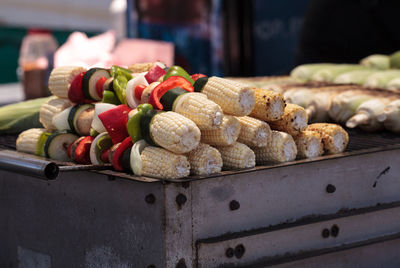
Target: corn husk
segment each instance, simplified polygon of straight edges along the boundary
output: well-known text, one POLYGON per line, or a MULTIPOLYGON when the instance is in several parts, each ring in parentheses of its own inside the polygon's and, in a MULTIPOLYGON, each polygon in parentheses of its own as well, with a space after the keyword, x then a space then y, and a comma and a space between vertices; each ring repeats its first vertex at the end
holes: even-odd
POLYGON ((347 72, 341 74, 335 78, 334 83, 339 84, 352 84, 363 85, 368 77, 369 76, 378 71, 374 70, 370 69, 372 70, 358 70, 347 72))
POLYGON ((392 80, 396 78, 400 78, 400 70, 386 70, 384 71, 380 71, 368 76, 364 84, 364 86, 368 87, 377 88, 381 88, 383 89, 387 87, 388 83, 392 80))
POLYGON ((314 64, 306 64, 300 65, 293 69, 290 74, 292 78, 298 79, 302 81, 311 81, 311 77, 318 71, 327 67, 335 66, 333 65, 335 64, 323 63, 318 63, 314 64))
POLYGON ((330 66, 326 67, 319 70, 313 74, 311 78, 313 81, 326 82, 332 82, 340 75, 347 72, 352 71, 359 70, 363 70, 367 69, 366 67, 361 65, 355 64, 336 64, 338 65, 330 66))
POLYGON ((378 54, 374 54, 363 58, 360 62, 360 64, 367 67, 376 69, 385 70, 390 68, 390 57, 387 55, 378 54))

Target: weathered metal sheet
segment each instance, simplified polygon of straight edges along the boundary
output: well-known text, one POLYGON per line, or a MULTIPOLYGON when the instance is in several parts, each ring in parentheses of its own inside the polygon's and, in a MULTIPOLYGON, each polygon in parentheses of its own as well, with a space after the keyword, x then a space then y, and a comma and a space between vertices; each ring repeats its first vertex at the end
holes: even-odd
POLYGON ((255 231, 246 235, 240 233, 198 241, 197 254, 199 267, 215 267, 221 265, 248 265, 264 260, 264 262, 272 261, 278 258, 283 258, 304 252, 332 247, 338 247, 357 242, 395 233, 400 233, 400 206, 349 216, 345 216, 328 220, 311 223, 306 223, 286 228, 280 228, 268 230, 255 231))

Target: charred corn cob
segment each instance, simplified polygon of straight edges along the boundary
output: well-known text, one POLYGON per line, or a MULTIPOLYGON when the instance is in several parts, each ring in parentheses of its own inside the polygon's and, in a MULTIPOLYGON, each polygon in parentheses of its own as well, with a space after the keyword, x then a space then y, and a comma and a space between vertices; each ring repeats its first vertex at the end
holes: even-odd
POLYGON ((155 143, 164 148, 178 154, 185 153, 189 152, 196 147, 200 141, 200 131, 194 122, 187 118, 177 113, 173 112, 162 112, 155 115, 152 119, 150 125, 150 134, 155 143))
POLYGON ((223 113, 219 105, 212 101, 207 98, 207 96, 201 93, 185 93, 178 97, 174 104, 173 111, 174 111, 190 119, 201 129, 210 129, 214 128, 218 126, 222 123, 223 113))
POLYGON ((314 75, 314 73, 324 68, 328 67, 333 66, 333 64, 321 63, 319 64, 308 64, 300 65, 293 69, 291 73, 291 76, 294 78, 299 79, 305 81, 310 81, 312 76, 314 75))
POLYGON ((280 119, 283 113, 285 107, 285 103, 282 94, 270 90, 258 88, 254 88, 255 98, 255 104, 254 108, 250 114, 250 116, 257 118, 264 121, 272 121, 280 119))
POLYGON ((17 151, 36 155, 40 156, 44 156, 43 148, 44 144, 40 145, 39 147, 39 142, 42 136, 42 135, 46 135, 46 132, 49 136, 50 133, 47 133, 46 129, 40 128, 32 128, 20 133, 16 141, 16 149, 17 151))
POLYGON ((226 146, 216 146, 221 155, 223 162, 223 169, 234 169, 251 168, 255 166, 255 155, 253 151, 249 147, 244 144, 235 141, 232 145, 226 146))
POLYGON ((81 67, 71 66, 62 66, 64 67, 60 67, 54 68, 50 75, 49 80, 49 89, 52 94, 58 97, 67 99, 68 97, 68 92, 70 85, 77 75, 87 70, 81 67))
POLYGON ((297 157, 300 158, 314 158, 322 155, 324 151, 323 148, 322 138, 320 134, 318 132, 312 131, 302 131, 299 135, 295 136, 294 137, 295 142, 297 147, 297 157))
POLYGON ((330 154, 341 153, 346 149, 349 139, 348 133, 340 126, 336 124, 322 123, 316 123, 308 126, 306 130, 309 131, 315 131, 321 134, 324 147, 325 151, 330 154))
POLYGON ((381 114, 377 116, 378 121, 383 123, 386 129, 395 133, 400 133, 400 99, 393 101, 387 105, 381 114))
POLYGON ((341 74, 335 78, 334 83, 339 84, 352 84, 363 85, 368 77, 369 76, 378 71, 376 70, 370 69, 372 70, 358 70, 347 72, 341 74))
POLYGON ((256 156, 257 165, 262 165, 271 162, 277 162, 279 163, 284 162, 291 161, 295 159, 297 154, 297 150, 296 145, 292 136, 284 132, 277 131, 273 130, 271 136, 271 138, 267 146, 261 147, 253 147, 254 152, 256 156))
POLYGON ((288 103, 285 108, 282 118, 276 121, 268 122, 271 128, 272 129, 286 132, 292 135, 297 135, 307 127, 308 118, 304 108, 297 105, 288 103))
POLYGON ((270 138, 271 133, 271 129, 267 123, 257 119, 247 116, 237 117, 236 118, 240 123, 241 127, 240 128, 240 133, 237 141, 251 147, 259 147, 266 146, 270 138))
POLYGON ((255 105, 255 94, 251 87, 247 85, 237 82, 213 76, 209 78, 201 78, 195 81, 195 91, 203 93, 211 100, 218 104, 222 109, 224 113, 236 116, 244 116, 250 114, 253 109, 255 105))
POLYGON ((357 70, 361 70, 368 69, 364 66, 355 64, 338 64, 324 68, 321 69, 314 73, 311 79, 314 81, 327 82, 333 82, 336 78, 337 76, 346 72, 357 70))
POLYGON ((64 99, 56 97, 53 97, 53 98, 49 100, 41 106, 40 111, 40 121, 45 128, 50 131, 56 130, 56 128, 53 123, 53 117, 59 113, 72 105, 69 101, 68 99, 64 99))
POLYGON ((201 142, 206 143, 212 145, 230 145, 235 142, 238 138, 241 129, 241 125, 239 121, 234 116, 224 115, 223 117, 222 124, 215 129, 207 130, 201 130, 201 142))
POLYGON ((387 84, 392 80, 400 77, 400 70, 387 70, 383 71, 379 71, 369 76, 368 77, 363 85, 367 87, 378 88, 386 88, 387 84))
POLYGON ((142 175, 147 176, 158 178, 164 178, 173 179, 185 177, 190 174, 190 166, 189 162, 186 157, 182 155, 178 155, 168 151, 162 148, 151 146, 147 146, 141 153, 141 158, 142 164, 141 169, 142 175))
POLYGON ((221 155, 217 149, 207 144, 200 143, 196 148, 187 154, 187 158, 190 164, 190 173, 194 175, 207 175, 219 172, 221 171, 223 163, 221 155))
POLYGON ((390 57, 386 55, 379 54, 376 54, 365 57, 360 62, 361 65, 372 68, 384 70, 390 68, 390 57))

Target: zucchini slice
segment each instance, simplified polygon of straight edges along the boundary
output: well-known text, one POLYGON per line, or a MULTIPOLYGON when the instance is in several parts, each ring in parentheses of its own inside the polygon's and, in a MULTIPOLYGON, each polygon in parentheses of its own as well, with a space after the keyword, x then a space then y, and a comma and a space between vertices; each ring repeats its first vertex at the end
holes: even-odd
POLYGON ((92 164, 97 165, 104 164, 104 163, 101 159, 101 155, 103 151, 108 149, 112 147, 112 141, 110 137, 107 132, 103 132, 98 135, 93 141, 91 145, 90 152, 90 159, 92 164))
POLYGON ((145 141, 151 145, 157 145, 153 140, 151 136, 150 129, 150 125, 153 118, 155 116, 160 112, 156 110, 149 110, 143 115, 140 121, 140 125, 141 135, 145 141))
POLYGON ((85 110, 93 108, 95 106, 92 104, 82 104, 84 105, 79 105, 72 107, 68 117, 68 122, 71 129, 72 130, 78 134, 81 135, 85 135, 85 133, 81 133, 79 132, 78 123, 78 119, 82 112, 86 111, 85 110))
POLYGON ((186 91, 179 87, 177 87, 169 90, 160 98, 160 102, 163 106, 163 110, 167 111, 171 111, 173 110, 173 106, 176 99, 183 94, 188 93, 188 91, 186 91))
POLYGON ((68 131, 59 131, 61 132, 56 132, 50 135, 47 139, 45 143, 44 150, 46 157, 49 158, 60 161, 69 161, 69 158, 67 154, 67 149, 69 145, 79 138, 78 136, 68 131))
POLYGON ((97 81, 102 77, 109 78, 111 77, 110 73, 105 69, 101 68, 90 68, 84 75, 82 79, 82 90, 85 97, 86 98, 90 100, 100 101, 102 98, 97 94, 96 85, 97 81))

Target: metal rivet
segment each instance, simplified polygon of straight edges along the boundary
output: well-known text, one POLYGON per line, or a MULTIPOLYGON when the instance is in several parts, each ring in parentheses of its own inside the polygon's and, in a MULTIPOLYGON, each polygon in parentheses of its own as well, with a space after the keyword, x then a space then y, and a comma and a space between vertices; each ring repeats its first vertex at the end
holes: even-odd
POLYGON ((336 187, 334 185, 330 184, 328 184, 326 188, 326 192, 329 193, 334 193, 336 191, 336 187))
POLYGON ((176 203, 180 206, 181 206, 186 203, 187 199, 187 198, 183 193, 182 195, 181 193, 177 195, 176 198, 176 203))
POLYGON ((234 200, 232 200, 229 204, 230 210, 238 210, 240 207, 240 203, 238 201, 234 200))
POLYGON ((185 261, 182 257, 182 259, 180 259, 176 266, 176 268, 187 268, 186 263, 185 265, 185 261))
POLYGON ((329 229, 325 228, 324 230, 323 228, 322 235, 323 238, 328 238, 330 236, 330 232, 329 229))
POLYGON ((234 256, 234 250, 232 248, 228 248, 225 253, 226 257, 231 258, 234 256))
POLYGON ((337 237, 339 233, 339 228, 336 224, 331 227, 331 231, 330 231, 332 236, 335 237, 337 237))
POLYGON ((244 255, 245 251, 245 247, 241 244, 239 245, 238 245, 235 247, 234 254, 236 258, 240 258, 244 255))
POLYGON ((156 199, 154 195, 152 194, 148 194, 145 198, 145 202, 149 204, 154 204, 156 199))

